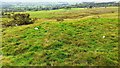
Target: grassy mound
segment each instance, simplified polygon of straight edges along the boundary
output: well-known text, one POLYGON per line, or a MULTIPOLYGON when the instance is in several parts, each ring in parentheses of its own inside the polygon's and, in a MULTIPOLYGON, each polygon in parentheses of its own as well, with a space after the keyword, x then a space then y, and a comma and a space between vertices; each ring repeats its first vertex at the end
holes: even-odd
POLYGON ((41 19, 37 19, 35 23, 27 25, 17 26, 12 27, 2 28, 2 46, 0 54, 3 54, 3 58, 1 60, 3 65, 22 66, 28 65, 35 66, 33 65, 42 66, 47 66, 45 65, 52 66, 113 66, 118 64, 118 16, 117 9, 115 8, 107 8, 106 12, 104 8, 95 8, 93 9, 76 9, 66 10, 60 9, 62 10, 47 11, 29 12, 32 18, 39 18, 41 19), (67 16, 64 21, 56 21, 56 18, 66 17, 67 16), (81 18, 80 16, 83 14, 90 14, 81 18), (53 17, 51 17, 51 13, 53 13, 53 17), (112 10, 113 11, 115 12, 113 14, 112 10), (85 11, 88 10, 90 11, 85 11), (45 16, 43 15, 46 14, 45 16))
POLYGON ((118 36, 118 30, 117 28, 118 24, 118 20, 116 19, 102 18, 96 19, 91 18, 87 19, 73 22, 64 22, 60 23, 56 22, 44 22, 34 25, 23 26, 15 27, 10 27, 6 29, 4 29, 3 34, 3 46, 2 44, 3 55, 4 55, 2 60, 4 65, 42 65, 40 66, 49 65, 55 65, 53 66, 60 65, 58 66, 67 65, 92 65, 117 65, 118 61, 118 36), (38 28, 37 30, 34 28, 38 28), (105 38, 102 37, 105 36, 105 38))

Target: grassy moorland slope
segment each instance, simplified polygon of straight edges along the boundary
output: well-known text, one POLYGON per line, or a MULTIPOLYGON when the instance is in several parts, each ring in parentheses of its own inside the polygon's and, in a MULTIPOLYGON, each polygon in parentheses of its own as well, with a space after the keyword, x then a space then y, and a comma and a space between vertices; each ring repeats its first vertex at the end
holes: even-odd
MULTIPOLYGON (((20 12, 23 13, 29 13, 30 14, 32 18, 46 18, 44 19, 48 18, 52 19, 57 18, 64 18, 64 19, 68 18, 72 19, 81 18, 87 16, 96 15, 100 14, 111 13, 118 12, 117 8, 118 9, 117 7, 112 7, 104 8, 100 7, 102 8, 96 8, 90 9, 84 8, 86 9, 82 8, 78 8, 66 9, 52 10, 40 11, 34 11, 20 12)), ((18 13, 20 13, 19 11, 18 13)))
POLYGON ((17 66, 24 65, 38 65, 43 66, 47 65, 56 66, 87 66, 98 66, 98 65, 102 66, 106 66, 106 65, 110 66, 117 65, 118 63, 118 17, 117 8, 106 8, 106 11, 105 8, 95 8, 93 9, 81 9, 61 10, 48 11, 28 12, 29 13, 30 13, 32 18, 40 18, 34 24, 19 26, 3 28, 2 31, 3 36, 2 37, 2 50, 3 56, 2 61, 3 65, 13 65, 17 66), (56 21, 56 18, 60 18, 58 17, 66 19, 63 21, 56 21), (38 28, 37 30, 34 28, 38 28))

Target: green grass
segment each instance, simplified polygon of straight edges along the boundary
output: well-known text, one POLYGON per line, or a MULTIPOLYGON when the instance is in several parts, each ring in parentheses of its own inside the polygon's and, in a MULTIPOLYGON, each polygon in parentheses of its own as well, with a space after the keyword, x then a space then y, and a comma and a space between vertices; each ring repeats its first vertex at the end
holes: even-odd
MULTIPOLYGON (((2 39, 2 48, 3 56, 2 61, 3 65, 9 65, 18 66, 31 65, 44 66, 48 65, 55 66, 100 66, 113 66, 118 64, 118 22, 117 13, 111 13, 107 12, 109 13, 99 14, 101 18, 96 18, 97 15, 90 15, 91 17, 86 16, 85 18, 71 19, 66 20, 62 22, 58 22, 54 20, 50 19, 42 19, 35 21, 37 22, 33 24, 20 26, 14 27, 3 28, 2 33, 3 34, 2 39), (36 26, 38 29, 39 30, 35 30, 36 26), (105 36, 105 38, 102 37, 105 36), (114 19, 113 17, 114 15, 114 19)), ((54 12, 52 11, 37 11, 39 12, 34 12, 35 14, 41 12, 45 13, 54 12)), ((55 10, 54 13, 62 13, 63 10, 55 10)), ((68 11, 68 12, 76 11, 77 13, 78 9, 77 8, 76 10, 68 11)), ((87 9, 80 9, 81 11, 85 11, 87 9)), ((88 9, 92 11, 96 9, 88 9)), ((101 11, 103 11, 102 8, 101 11)), ((74 14, 76 12, 72 13, 74 14)), ((64 14, 63 14, 64 16, 66 15, 64 14)))
MULTIPOLYGON (((50 18, 55 19, 61 17, 62 18, 66 18, 64 19, 68 18, 72 19, 76 18, 80 18, 86 16, 94 15, 99 14, 110 13, 114 12, 118 12, 118 7, 110 7, 106 8, 96 8, 90 9, 84 8, 86 9, 82 8, 73 8, 68 10, 66 9, 53 10, 43 11, 33 11, 21 12, 23 13, 29 13, 30 14, 32 18, 49 18, 52 19, 50 18)), ((16 12, 19 13, 20 13, 20 12, 16 12)))

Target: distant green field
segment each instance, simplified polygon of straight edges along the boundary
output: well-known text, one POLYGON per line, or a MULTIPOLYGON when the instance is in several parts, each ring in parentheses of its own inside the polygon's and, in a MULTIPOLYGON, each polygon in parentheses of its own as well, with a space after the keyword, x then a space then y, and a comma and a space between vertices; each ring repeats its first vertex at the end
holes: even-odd
POLYGON ((34 18, 40 18, 34 24, 19 26, 3 28, 2 31, 2 55, 3 53, 2 63, 3 65, 22 66, 29 66, 27 65, 35 66, 33 65, 40 66, 44 66, 48 65, 53 66, 111 66, 118 65, 118 15, 117 11, 118 9, 114 7, 110 7, 112 8, 103 8, 83 9, 77 8, 69 10, 62 9, 58 10, 45 11, 41 11, 31 12, 29 11, 26 13, 30 13, 31 17, 34 18), (63 21, 56 21, 56 18, 60 18, 58 17, 66 19, 63 21), (38 28, 37 30, 34 28, 38 28))
POLYGON ((60 18, 58 17, 65 18, 77 18, 75 17, 80 18, 83 16, 88 16, 98 14, 110 13, 114 12, 118 12, 118 7, 109 7, 107 8, 96 8, 90 9, 84 8, 86 9, 82 8, 79 8, 65 9, 54 10, 42 11, 35 11, 21 12, 24 13, 29 13, 30 14, 32 18, 60 18))

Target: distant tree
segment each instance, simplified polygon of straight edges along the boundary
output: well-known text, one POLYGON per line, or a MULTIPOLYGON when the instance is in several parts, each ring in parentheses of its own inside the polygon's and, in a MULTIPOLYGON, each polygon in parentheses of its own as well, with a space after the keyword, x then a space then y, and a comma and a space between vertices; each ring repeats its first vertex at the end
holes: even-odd
POLYGON ((66 6, 65 9, 71 9, 71 7, 70 6, 66 6))
POLYGON ((89 8, 93 8, 93 6, 89 6, 89 8))
POLYGON ((1 15, 4 16, 4 12, 2 10, 1 15))

